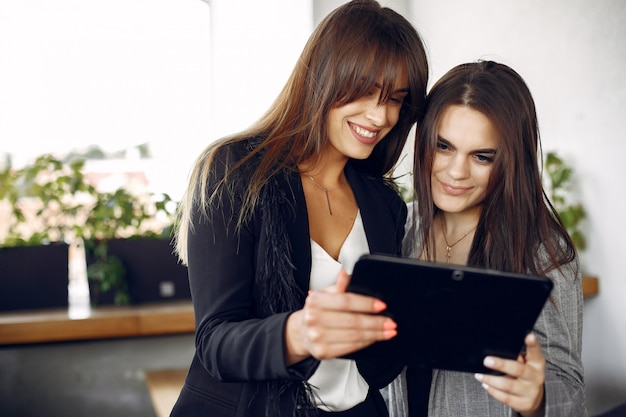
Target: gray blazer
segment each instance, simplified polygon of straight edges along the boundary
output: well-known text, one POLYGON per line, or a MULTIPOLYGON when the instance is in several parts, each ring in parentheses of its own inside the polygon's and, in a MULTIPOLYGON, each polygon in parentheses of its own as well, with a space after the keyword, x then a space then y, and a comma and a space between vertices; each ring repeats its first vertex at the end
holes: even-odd
MULTIPOLYGON (((551 300, 547 302, 534 328, 546 360, 545 391, 546 417, 587 417, 584 390, 584 374, 581 356, 582 340, 582 312, 583 306, 581 276, 577 263, 563 266, 561 274, 557 269, 548 275, 554 283, 551 300)), ((444 370, 433 370, 428 410, 428 417, 475 417, 479 416, 500 417, 517 416, 510 408, 490 397, 471 373, 462 373, 444 370)), ((390 417, 404 417, 408 416, 405 370, 401 375, 388 386, 390 417)), ((404 246, 404 256, 415 257, 421 252, 421 242, 417 242, 417 234, 414 230, 407 233, 404 246)), ((412 207, 408 209, 407 229, 411 223, 412 207)))

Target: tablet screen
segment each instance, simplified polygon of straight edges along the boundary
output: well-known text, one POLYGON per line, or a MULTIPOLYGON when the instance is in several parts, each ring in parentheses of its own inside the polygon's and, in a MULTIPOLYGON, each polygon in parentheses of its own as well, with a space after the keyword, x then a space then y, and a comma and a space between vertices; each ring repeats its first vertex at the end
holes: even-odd
POLYGON ((379 342, 346 357, 354 359, 394 358, 413 366, 453 370, 466 372, 495 373, 482 365, 484 357, 490 355, 506 358, 515 359, 524 347, 524 338, 532 329, 551 291, 553 284, 549 278, 528 275, 507 273, 464 266, 444 264, 378 255, 364 255, 355 265, 348 291, 374 296, 384 301, 388 308, 382 313, 393 318, 398 325, 398 335, 389 341, 379 342))

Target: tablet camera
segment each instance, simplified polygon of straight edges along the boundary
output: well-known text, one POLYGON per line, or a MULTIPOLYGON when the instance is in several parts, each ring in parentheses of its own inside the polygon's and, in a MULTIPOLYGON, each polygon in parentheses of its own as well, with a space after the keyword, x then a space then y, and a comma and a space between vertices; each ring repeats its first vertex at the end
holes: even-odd
POLYGON ((459 270, 454 270, 452 273, 452 279, 456 281, 460 281, 463 280, 464 275, 463 271, 459 270))

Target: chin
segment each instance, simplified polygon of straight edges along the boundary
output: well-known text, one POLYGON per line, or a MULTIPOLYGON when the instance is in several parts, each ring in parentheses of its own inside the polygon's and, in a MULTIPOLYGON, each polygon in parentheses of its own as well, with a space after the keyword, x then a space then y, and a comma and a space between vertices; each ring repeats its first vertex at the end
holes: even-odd
POLYGON ((364 160, 370 157, 373 151, 373 149, 369 149, 367 150, 351 152, 348 156, 352 159, 360 160, 364 160))

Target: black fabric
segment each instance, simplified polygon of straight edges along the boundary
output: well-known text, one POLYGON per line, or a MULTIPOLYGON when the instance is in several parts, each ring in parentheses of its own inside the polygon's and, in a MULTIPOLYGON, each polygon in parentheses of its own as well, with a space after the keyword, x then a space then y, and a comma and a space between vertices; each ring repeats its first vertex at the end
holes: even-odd
POLYGON ((431 381, 432 379, 432 369, 416 368, 409 367, 406 372, 407 390, 410 393, 408 397, 409 417, 428 417, 428 405, 431 381))
POLYGON ((624 403, 596 416, 597 417, 626 417, 626 403, 624 403))
POLYGON ((318 409, 318 415, 321 417, 325 416, 342 417, 388 417, 389 415, 386 405, 379 391, 378 390, 370 389, 366 398, 364 401, 351 409, 339 412, 329 412, 318 409))

